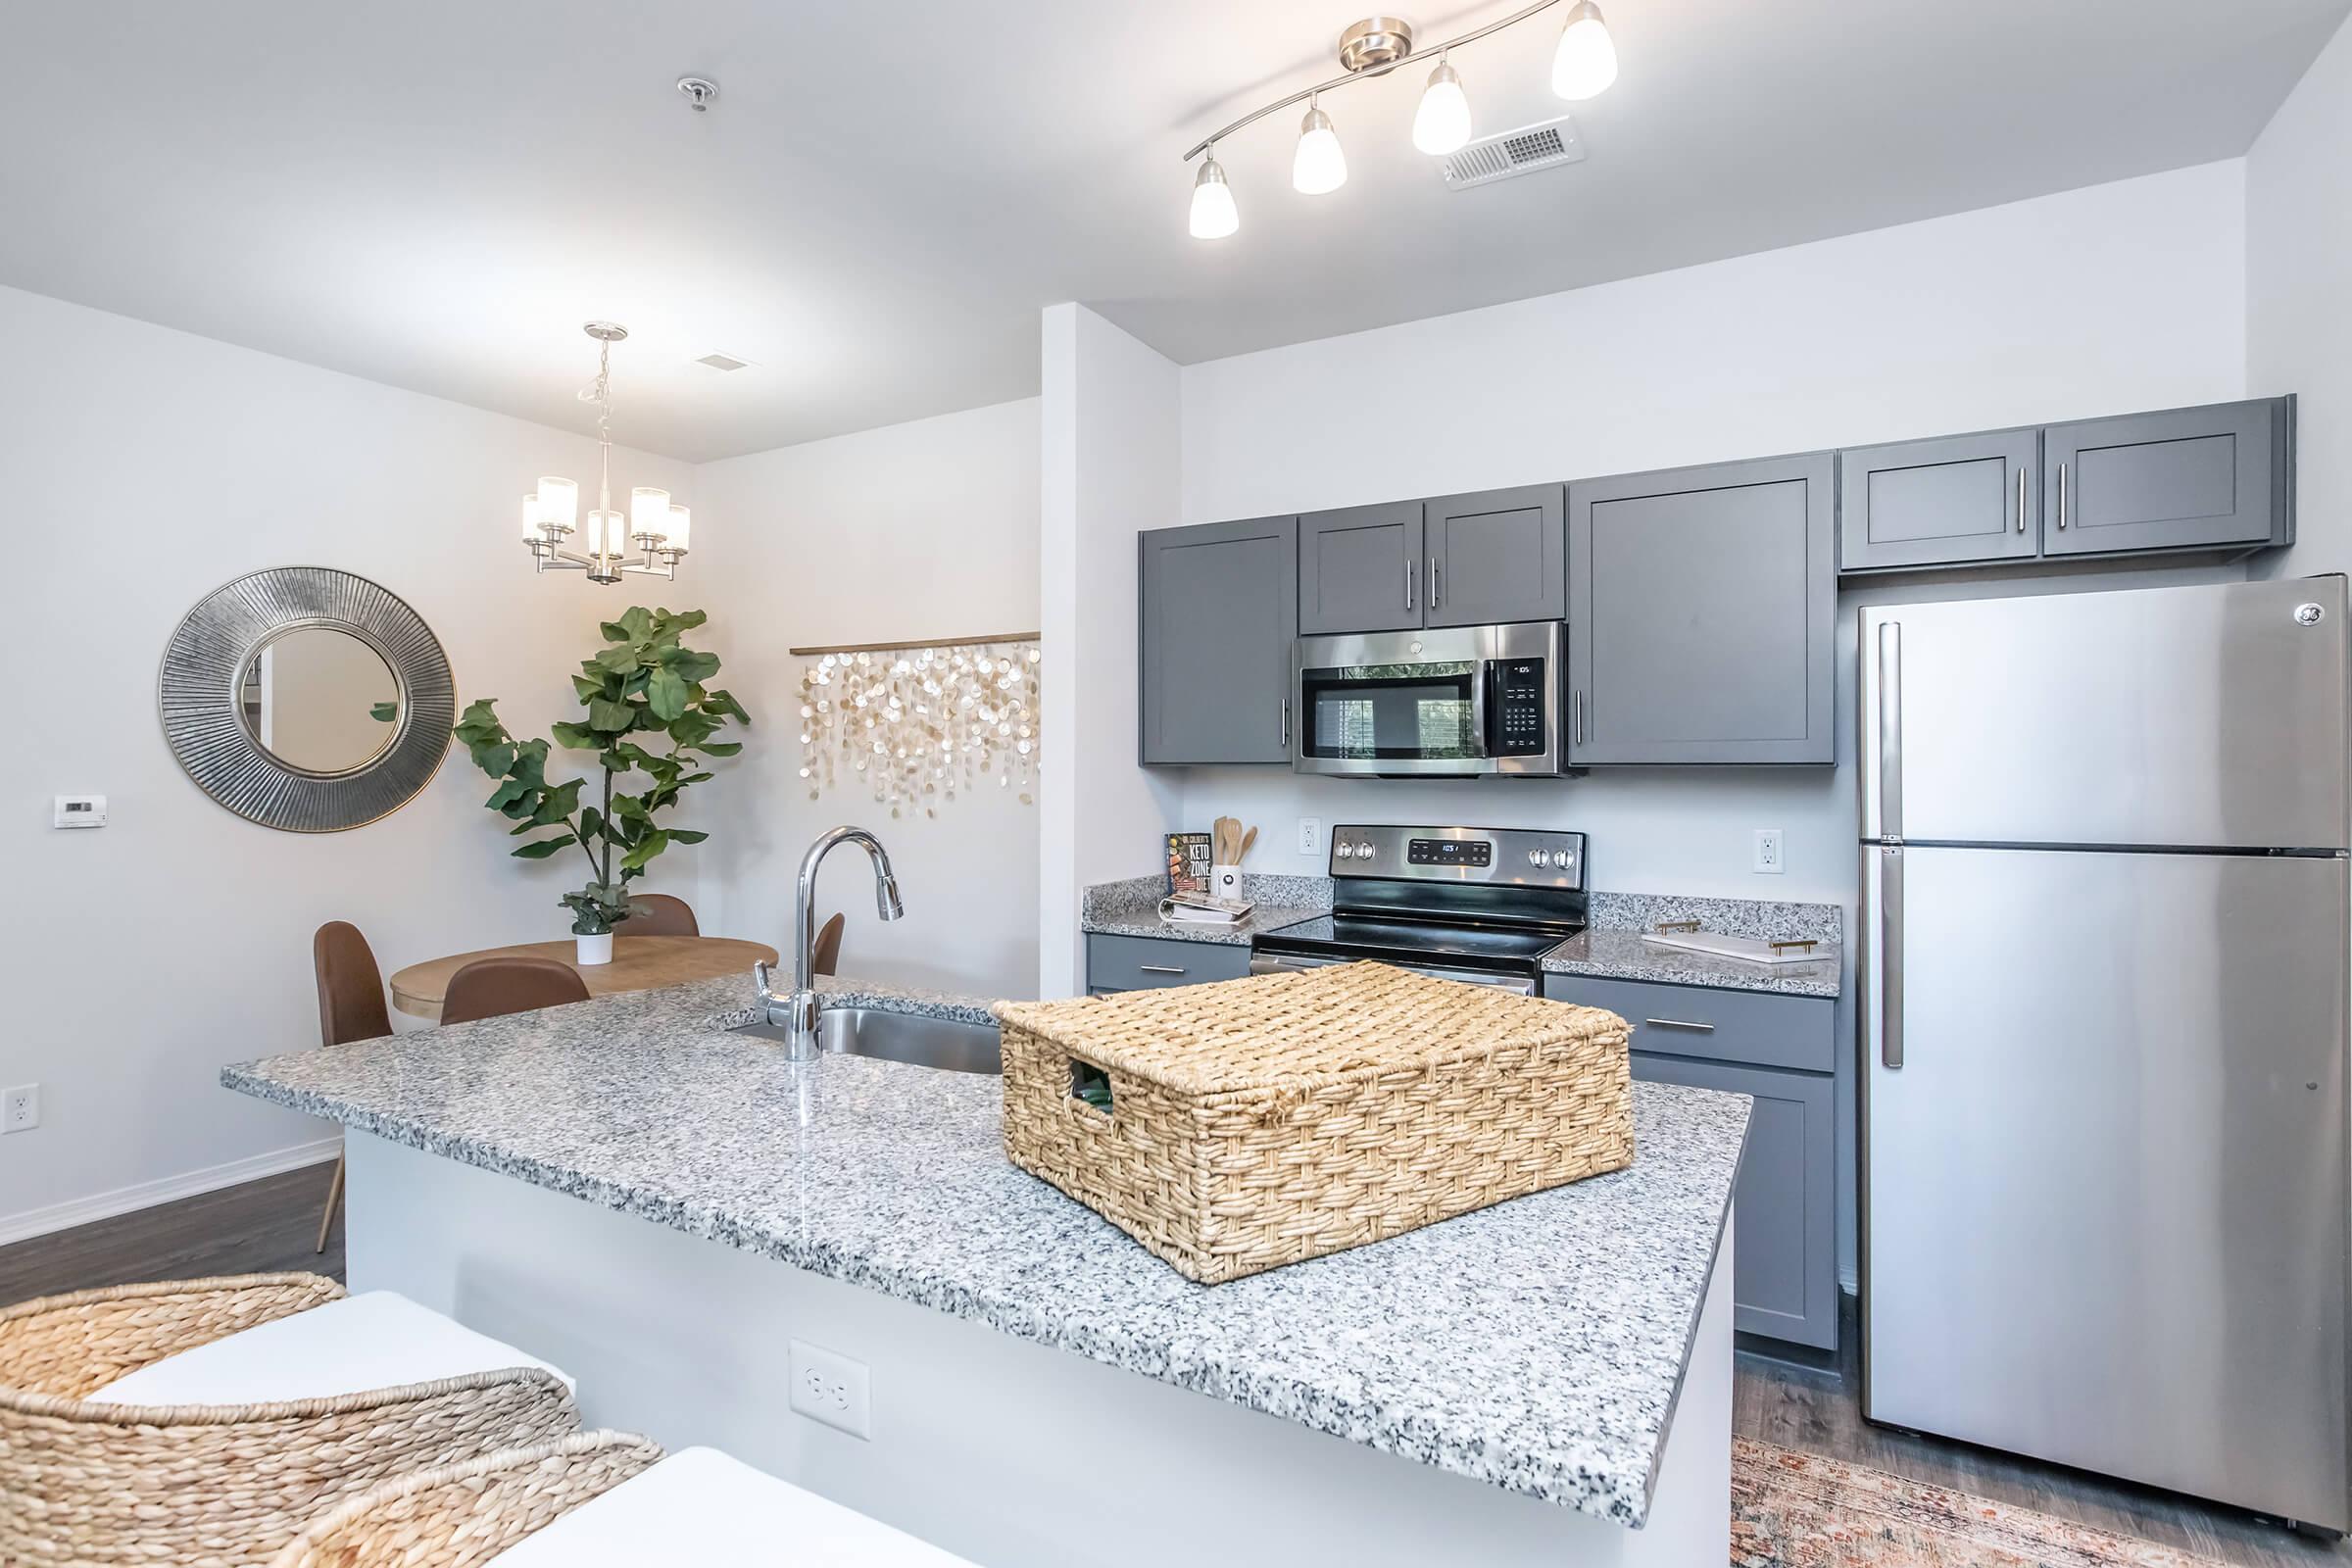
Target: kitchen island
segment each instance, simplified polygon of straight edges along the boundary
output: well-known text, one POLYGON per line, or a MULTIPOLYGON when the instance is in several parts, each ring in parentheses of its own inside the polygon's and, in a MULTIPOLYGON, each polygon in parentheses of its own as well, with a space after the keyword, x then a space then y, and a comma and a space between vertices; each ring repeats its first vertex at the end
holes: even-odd
MULTIPOLYGON (((393 1289, 554 1361, 577 1377, 586 1420, 647 1432, 671 1447, 707 1443, 984 1564, 1411 1563, 1693 1565, 1728 1557, 1731 1200, 1749 1109, 1745 1098, 1649 1083, 1636 1087, 1637 1160, 1629 1170, 1525 1198, 1379 1244, 1212 1288, 1192 1285, 1097 1216, 1004 1159, 999 1080, 846 1055, 795 1067, 775 1042, 724 1030, 748 1014, 748 982, 729 979, 230 1066, 227 1087, 343 1123, 349 1132, 348 1270, 353 1289, 393 1289), (850 1420, 864 1377, 867 1438, 818 1424, 787 1407, 800 1343, 853 1360, 850 1420)), ((978 1020, 980 1003, 833 981, 826 1004, 978 1020)))

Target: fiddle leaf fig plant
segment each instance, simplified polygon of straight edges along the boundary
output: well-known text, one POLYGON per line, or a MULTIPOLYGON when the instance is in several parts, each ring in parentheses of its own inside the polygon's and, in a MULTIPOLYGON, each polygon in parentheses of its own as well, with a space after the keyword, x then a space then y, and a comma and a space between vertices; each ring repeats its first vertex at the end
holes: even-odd
POLYGON ((716 656, 685 647, 682 635, 706 623, 705 612, 636 608, 600 627, 607 644, 571 679, 585 717, 557 722, 549 730, 556 748, 594 753, 603 776, 596 804, 582 805, 583 777, 552 784, 546 776, 551 741, 514 738, 495 711, 496 699, 479 699, 467 707, 454 732, 478 767, 500 782, 484 805, 515 822, 512 837, 554 830, 512 851, 516 858, 541 860, 576 844, 589 861, 591 880, 559 902, 575 915, 571 931, 587 937, 607 933, 630 914, 626 886, 670 846, 702 843, 708 833, 660 823, 658 816, 675 805, 688 787, 711 778, 706 760, 738 755, 743 743, 718 739, 730 721, 750 726, 750 714, 730 693, 708 684, 721 666, 716 656), (619 791, 615 781, 640 779, 648 786, 634 794, 619 791))

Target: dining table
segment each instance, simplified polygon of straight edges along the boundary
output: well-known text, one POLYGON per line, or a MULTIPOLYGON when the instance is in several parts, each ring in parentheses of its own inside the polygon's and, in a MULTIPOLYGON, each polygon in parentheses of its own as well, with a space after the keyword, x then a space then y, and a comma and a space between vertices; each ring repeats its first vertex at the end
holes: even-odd
POLYGON ((534 956, 564 963, 579 974, 591 998, 655 989, 739 973, 749 982, 755 962, 777 963, 779 952, 766 944, 737 939, 683 935, 614 936, 612 960, 602 964, 578 964, 575 944, 571 938, 485 949, 428 959, 400 968, 388 979, 396 1033, 437 1026, 449 984, 460 968, 483 958, 534 956))

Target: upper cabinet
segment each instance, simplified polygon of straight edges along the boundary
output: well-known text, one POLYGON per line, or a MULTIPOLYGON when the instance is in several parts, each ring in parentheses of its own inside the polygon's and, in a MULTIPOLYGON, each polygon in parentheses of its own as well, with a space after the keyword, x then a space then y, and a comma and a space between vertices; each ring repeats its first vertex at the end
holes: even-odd
POLYGON ((1636 763, 1828 763, 1834 761, 1835 467, 1825 453, 1616 477, 1569 486, 1570 760, 1577 765, 1636 763))
POLYGON ((2263 400, 2048 426, 2044 433, 2044 466, 2051 477, 2043 497, 2041 545, 2044 556, 2101 555, 2161 549, 2221 548, 2287 543, 2287 445, 2292 412, 2278 400, 2263 400))
POLYGON ((1303 634, 1366 632, 1412 629, 1423 625, 1423 506, 1417 501, 1359 507, 1307 514, 1298 518, 1298 630, 1303 634))
POLYGON ((1297 517, 1275 517, 1145 532, 1139 537, 1141 709, 1140 760, 1144 764, 1288 762, 1291 753, 1291 665, 1298 604, 1297 517))
POLYGON ((1422 503, 1427 609, 1422 624, 1433 627, 1493 624, 1563 618, 1566 601, 1564 511, 1567 487, 1553 483, 1450 497, 1422 503))
POLYGON ((1842 451, 1840 455, 1839 562, 1843 570, 1896 568, 2031 559, 2037 553, 2040 528, 2039 429, 2030 427, 1842 451))
POLYGON ((2120 557, 2188 550, 2247 551, 2291 543, 2293 399, 2284 397, 1848 450, 1840 452, 1839 566, 1844 572, 1869 572, 2082 557, 2120 557))

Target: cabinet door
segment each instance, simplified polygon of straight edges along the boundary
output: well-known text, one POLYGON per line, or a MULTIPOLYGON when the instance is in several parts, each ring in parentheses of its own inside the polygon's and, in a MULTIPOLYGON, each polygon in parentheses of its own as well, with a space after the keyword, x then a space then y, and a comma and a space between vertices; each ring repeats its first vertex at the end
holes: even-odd
POLYGON ((1839 454, 1839 566, 1844 572, 2034 558, 2037 554, 2039 534, 2039 430, 2028 428, 1847 450, 1839 454))
POLYGON ((1298 630, 1304 634, 1343 633, 1410 629, 1422 626, 1423 508, 1417 501, 1351 508, 1303 515, 1298 520, 1298 630))
POLYGON ((1834 761, 1834 465, 1825 453, 1624 476, 1574 484, 1569 487, 1570 760, 1579 765, 1629 763, 1829 763, 1834 761))
POLYGON ((2047 426, 2043 459, 2051 481, 2044 486, 2042 551, 2048 557, 2165 549, 2286 543, 2288 407, 2277 400, 2263 400, 2047 426))
POLYGON ((1735 1250, 1735 1328, 1825 1349, 1837 1347, 1838 1306, 1836 1262, 1834 1078, 1829 1075, 1739 1066, 1637 1052, 1631 1055, 1635 1079, 1748 1094, 1755 1100, 1736 1193, 1738 1223, 1735 1250))
POLYGON ((1434 627, 1562 619, 1566 612, 1564 486, 1552 483, 1431 500, 1424 505, 1426 625, 1434 627))
POLYGON ((1291 664, 1298 605, 1296 517, 1284 516, 1143 533, 1140 542, 1141 762, 1149 764, 1284 762, 1290 760, 1291 664))

